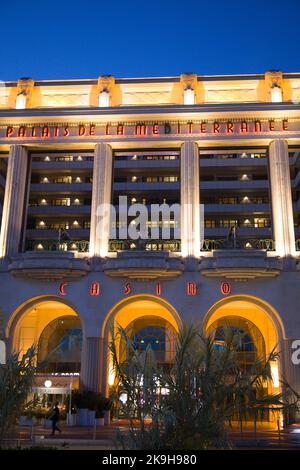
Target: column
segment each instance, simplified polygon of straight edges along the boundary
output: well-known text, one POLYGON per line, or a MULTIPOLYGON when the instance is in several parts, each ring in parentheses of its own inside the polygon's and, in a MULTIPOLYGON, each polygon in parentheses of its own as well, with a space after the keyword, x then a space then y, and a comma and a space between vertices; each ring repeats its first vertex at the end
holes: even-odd
POLYGON ((80 386, 81 390, 100 392, 101 378, 101 338, 97 337, 84 337, 83 341, 81 365, 80 382, 80 386))
POLYGON ((0 241, 0 258, 7 256, 13 256, 17 254, 19 250, 20 240, 23 221, 24 200, 26 192, 27 176, 28 158, 26 148, 20 145, 13 145, 10 149, 7 172, 2 218, 0 241))
POLYGON ((97 215, 97 210, 100 206, 111 204, 112 179, 112 168, 113 164, 112 157, 112 150, 109 144, 104 143, 100 143, 95 146, 93 169, 93 179, 92 198, 91 217, 90 240, 90 256, 99 256, 104 257, 108 255, 110 224, 110 215, 109 206, 105 211, 105 218, 101 220, 100 214, 97 215))
POLYGON ((275 242, 275 248, 278 255, 283 257, 287 256, 291 256, 295 254, 295 240, 292 198, 290 174, 288 150, 288 145, 286 141, 282 139, 276 139, 269 144, 269 172, 271 192, 272 211, 273 231, 275 242))
POLYGON ((199 152, 198 145, 194 142, 187 141, 182 144, 181 151, 181 252, 183 257, 200 257, 200 222, 199 177, 199 152))

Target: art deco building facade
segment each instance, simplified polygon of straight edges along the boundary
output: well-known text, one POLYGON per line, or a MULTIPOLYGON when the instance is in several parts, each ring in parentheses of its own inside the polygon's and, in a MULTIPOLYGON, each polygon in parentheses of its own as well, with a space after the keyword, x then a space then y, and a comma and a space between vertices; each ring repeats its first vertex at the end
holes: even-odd
POLYGON ((61 391, 80 380, 80 387, 105 393, 114 380, 108 349, 109 333, 112 324, 120 324, 130 332, 140 349, 151 343, 161 364, 170 365, 174 351, 174 338, 183 321, 194 319, 202 324, 204 332, 214 334, 217 341, 222 341, 222 327, 228 325, 246 333, 240 357, 246 364, 276 348, 280 353, 280 360, 273 364, 274 390, 279 389, 278 376, 282 375, 300 392, 300 367, 297 363, 297 341, 300 336, 300 276, 299 272, 300 248, 300 74, 272 71, 262 75, 222 76, 200 76, 189 74, 173 77, 118 79, 109 76, 85 80, 39 81, 28 79, 5 83, 0 89, 0 194, 1 212, 0 263, 0 304, 2 319, 2 349, 24 351, 33 343, 37 345, 40 373, 36 379, 37 390, 42 391, 46 377, 61 391), (122 234, 123 223, 118 218, 114 237, 103 226, 99 237, 97 206, 113 203, 118 211, 119 196, 127 196, 129 203, 139 203, 149 208, 152 203, 182 204, 180 234, 175 236, 176 221, 172 217, 166 222, 171 231, 168 240, 160 237, 165 221, 157 221, 158 236, 143 241, 131 240, 122 234), (204 204, 204 238, 200 233, 198 203, 204 204))

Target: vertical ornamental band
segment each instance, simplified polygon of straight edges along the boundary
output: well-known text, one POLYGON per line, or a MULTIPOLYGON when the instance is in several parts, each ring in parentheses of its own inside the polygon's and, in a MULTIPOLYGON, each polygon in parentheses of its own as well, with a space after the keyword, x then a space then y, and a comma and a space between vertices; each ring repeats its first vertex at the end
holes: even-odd
POLYGON ((6 179, 2 218, 0 241, 0 257, 13 256, 17 254, 19 249, 23 218, 24 201, 26 189, 26 180, 28 161, 27 151, 22 145, 13 145, 10 149, 8 160, 7 174, 6 179))
POLYGON ((112 180, 112 149, 107 143, 100 143, 96 145, 94 153, 93 174, 92 200, 91 215, 90 242, 90 256, 98 256, 103 257, 107 256, 109 247, 110 219, 109 206, 111 202, 112 180), (99 207, 105 207, 107 204, 107 208, 105 211, 105 223, 100 223, 99 211, 99 207))
POLYGON ((269 169, 271 192, 272 211, 273 233, 275 241, 275 248, 278 255, 283 257, 295 255, 295 240, 292 197, 289 165, 288 144, 284 139, 276 139, 269 144, 269 169))
POLYGON ((81 390, 89 391, 93 391, 99 393, 100 389, 101 359, 101 338, 95 337, 83 337, 82 358, 81 365, 80 382, 80 386, 81 390))
POLYGON ((181 252, 183 257, 193 257, 198 258, 200 255, 200 246, 201 242, 200 237, 200 226, 199 173, 199 152, 198 145, 194 142, 188 142, 183 143, 181 147, 181 155, 180 159, 181 163, 181 252))

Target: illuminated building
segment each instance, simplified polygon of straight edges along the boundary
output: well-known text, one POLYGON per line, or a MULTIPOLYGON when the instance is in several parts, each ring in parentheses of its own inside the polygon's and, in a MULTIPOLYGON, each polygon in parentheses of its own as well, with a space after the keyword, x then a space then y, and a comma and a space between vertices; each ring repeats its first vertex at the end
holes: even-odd
POLYGON ((80 373, 81 388, 105 392, 114 379, 108 352, 110 322, 118 323, 130 331, 141 348, 151 343, 162 363, 171 363, 176 334, 182 321, 192 318, 203 323, 204 332, 215 332, 227 324, 246 332, 245 352, 252 352, 247 357, 268 353, 275 347, 281 354, 280 362, 273 364, 274 390, 278 389, 278 375, 283 374, 295 389, 300 391, 300 367, 292 357, 296 341, 300 336, 300 288, 299 265, 300 251, 300 74, 271 71, 263 75, 227 76, 200 76, 189 74, 173 77, 118 79, 109 76, 85 80, 37 81, 27 79, 6 83, 1 89, 0 113, 0 194, 2 209, 0 248, 0 306, 5 318, 4 337, 7 351, 14 349, 22 352, 33 343, 38 344, 38 362, 43 364, 43 380, 51 378, 53 373, 80 373), (171 239, 150 239, 143 243, 122 237, 110 238, 108 228, 103 227, 97 235, 97 208, 99 204, 117 204, 118 196, 127 196, 130 202, 149 206, 154 203, 182 204, 180 237, 171 237, 175 221, 170 219, 171 239), (201 239, 197 209, 199 202, 204 205, 204 239, 201 239), (227 239, 231 227, 238 227, 235 239, 227 239))

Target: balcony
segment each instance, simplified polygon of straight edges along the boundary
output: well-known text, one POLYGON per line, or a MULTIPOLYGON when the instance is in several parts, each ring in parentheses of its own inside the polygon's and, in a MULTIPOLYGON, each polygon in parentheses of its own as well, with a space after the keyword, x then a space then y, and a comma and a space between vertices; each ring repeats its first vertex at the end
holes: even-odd
POLYGON ((73 215, 71 216, 80 215, 90 215, 91 211, 91 205, 85 205, 75 204, 70 206, 64 205, 49 205, 29 206, 28 211, 28 215, 48 216, 53 215, 53 216, 68 215, 73 215))
MULTIPOLYGON (((27 229, 26 232, 26 238, 29 239, 48 239, 57 240, 58 238, 58 230, 56 229, 50 229, 44 228, 46 229, 27 229)), ((87 238, 88 240, 90 231, 89 229, 82 228, 78 228, 74 229, 72 228, 67 230, 68 234, 71 239, 83 239, 87 238)))
POLYGON ((84 170, 89 169, 87 170, 92 170, 93 166, 93 161, 32 161, 32 170, 43 170, 43 172, 48 171, 50 173, 54 170, 84 170))
POLYGON ((250 168, 252 169, 256 167, 266 167, 267 163, 267 158, 229 158, 225 159, 217 158, 204 158, 200 156, 200 170, 207 167, 210 168, 216 168, 218 167, 223 168, 225 167, 232 168, 236 167, 245 169, 250 168))
POLYGON ((144 281, 163 278, 164 279, 170 279, 180 276, 184 270, 184 265, 182 261, 179 257, 172 257, 168 251, 159 251, 131 250, 118 252, 116 258, 108 258, 104 265, 104 270, 105 274, 111 277, 126 277, 135 280, 144 281))
POLYGON ((179 168, 180 164, 180 159, 172 160, 138 160, 130 159, 128 160, 114 160, 114 169, 144 169, 146 168, 159 169, 163 168, 168 169, 179 168))
POLYGON ((224 204, 204 204, 204 213, 230 213, 255 214, 261 214, 268 213, 272 210, 270 204, 263 203, 259 204, 251 203, 224 204))
POLYGON ((75 253, 62 251, 41 251, 37 252, 28 252, 20 254, 12 259, 8 267, 9 272, 16 277, 31 278, 48 281, 48 280, 69 279, 79 278, 84 276, 89 272, 90 268, 89 263, 87 258, 77 258, 75 253))
POLYGON ((175 191, 180 191, 180 182, 152 182, 154 183, 148 182, 124 182, 120 183, 114 182, 113 187, 114 191, 122 192, 131 191, 129 192, 142 191, 175 191))
MULTIPOLYGON (((243 226, 238 228, 239 237, 244 238, 272 238, 272 231, 271 227, 266 227, 262 228, 250 226, 243 226)), ((204 227, 205 238, 226 238, 229 231, 229 227, 220 227, 208 228, 204 227)))
POLYGON ((258 278, 272 278, 279 275, 283 268, 281 260, 275 256, 268 256, 265 250, 247 249, 230 249, 226 250, 214 250, 211 257, 205 257, 201 259, 200 266, 200 271, 203 276, 208 277, 220 277, 242 281, 258 278))
POLYGON ((221 181, 213 180, 211 181, 201 181, 200 186, 201 190, 224 190, 228 189, 233 190, 268 190, 269 186, 269 180, 237 180, 221 181))
POLYGON ((76 194, 80 192, 92 192, 92 183, 44 183, 40 183, 32 183, 30 187, 31 194, 35 192, 40 194, 53 193, 76 194))

